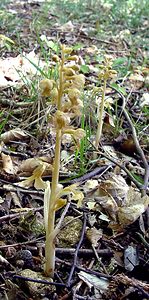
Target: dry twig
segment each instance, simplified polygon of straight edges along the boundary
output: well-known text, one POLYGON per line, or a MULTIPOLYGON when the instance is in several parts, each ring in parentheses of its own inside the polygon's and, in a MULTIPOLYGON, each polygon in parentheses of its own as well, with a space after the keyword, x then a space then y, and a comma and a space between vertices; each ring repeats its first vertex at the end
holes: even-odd
POLYGON ((72 267, 68 278, 67 285, 69 287, 70 287, 73 274, 76 267, 77 261, 78 253, 84 237, 86 226, 86 215, 84 212, 84 221, 81 235, 80 240, 77 246, 76 250, 74 254, 74 259, 72 267))

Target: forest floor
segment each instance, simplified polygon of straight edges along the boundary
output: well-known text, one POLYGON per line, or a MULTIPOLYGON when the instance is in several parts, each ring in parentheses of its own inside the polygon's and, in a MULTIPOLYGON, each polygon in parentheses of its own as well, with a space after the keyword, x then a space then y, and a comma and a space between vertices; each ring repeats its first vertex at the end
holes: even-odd
MULTIPOLYGON (((148 184, 149 172, 148 159, 149 155, 148 140, 149 99, 148 36, 149 22, 147 16, 149 9, 149 1, 120 1, 98 1, 23 1, 4 1, 0 2, 0 25, 1 29, 0 40, 0 198, 0 300, 59 299, 79 299, 136 300, 149 299, 149 210, 149 188, 148 184), (56 238, 56 258, 54 279, 44 276, 45 251, 44 200, 44 187, 47 181, 51 182, 55 150, 55 139, 54 116, 57 106, 42 91, 42 80, 49 79, 56 85, 59 79, 59 61, 61 61, 61 44, 70 47, 77 71, 84 75, 85 83, 79 99, 72 113, 68 108, 69 99, 66 91, 63 96, 67 114, 71 120, 70 125, 74 132, 80 127, 85 134, 83 138, 71 138, 69 134, 63 134, 61 145, 59 182, 65 188, 75 184, 77 191, 74 195, 83 195, 82 203, 78 203, 69 197, 65 206, 59 204, 56 213, 56 226, 61 228, 56 238), (101 119, 102 133, 97 146, 96 139, 102 100, 104 100, 101 119), (110 72, 115 76, 108 77, 105 89, 103 87, 103 74, 107 61, 110 72)), ((66 66, 72 73, 72 64, 66 66)), ((65 202, 63 196, 60 202, 65 202)))

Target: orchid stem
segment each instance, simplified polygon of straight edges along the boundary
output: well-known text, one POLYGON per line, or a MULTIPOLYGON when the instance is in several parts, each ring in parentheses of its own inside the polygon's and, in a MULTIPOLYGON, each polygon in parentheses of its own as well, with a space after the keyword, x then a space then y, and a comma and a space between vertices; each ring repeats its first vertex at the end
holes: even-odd
POLYGON ((103 91, 102 94, 101 105, 99 113, 98 125, 95 144, 96 149, 98 149, 98 147, 100 140, 102 132, 103 122, 103 114, 104 110, 105 98, 106 89, 107 79, 104 79, 103 91))
MULTIPOLYGON (((57 128, 56 131, 56 135, 55 154, 53 170, 51 187, 51 191, 49 207, 48 218, 48 225, 46 229, 46 233, 45 254, 45 260, 46 258, 45 265, 45 275, 53 278, 54 276, 55 262, 55 233, 54 235, 55 214, 54 205, 56 200, 56 196, 59 177, 60 163, 60 159, 61 141, 62 133, 61 129, 57 128)), ((59 85, 58 100, 57 109, 59 110, 61 109, 61 105, 63 92, 63 69, 64 59, 63 48, 62 50, 62 56, 60 68, 59 73, 59 85)))

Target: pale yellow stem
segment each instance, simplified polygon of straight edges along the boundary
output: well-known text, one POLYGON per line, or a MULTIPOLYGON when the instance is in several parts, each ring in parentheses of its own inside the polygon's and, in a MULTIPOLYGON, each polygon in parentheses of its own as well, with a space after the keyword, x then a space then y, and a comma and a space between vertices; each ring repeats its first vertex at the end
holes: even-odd
MULTIPOLYGON (((61 139, 62 135, 61 129, 57 128, 56 133, 55 155, 54 161, 52 178, 51 191, 49 207, 48 218, 48 225, 46 229, 46 233, 45 254, 45 260, 46 258, 45 267, 45 275, 47 276, 54 277, 55 261, 55 236, 54 232, 55 218, 55 210, 53 209, 55 204, 57 191, 58 181, 59 179, 60 161, 61 139)), ((62 49, 62 55, 60 68, 59 73, 59 82, 58 99, 57 110, 61 110, 63 91, 63 74, 64 56, 63 47, 62 49)))
POLYGON ((53 208, 55 203, 57 190, 59 176, 60 162, 60 158, 61 138, 61 129, 57 129, 56 137, 55 154, 54 165, 52 178, 51 191, 50 201, 49 205, 48 224, 46 232, 45 254, 45 260, 46 258, 45 267, 45 272, 46 276, 54 277, 55 261, 55 243, 53 235, 54 230, 55 218, 55 212, 53 208))
POLYGON ((64 46, 62 46, 62 52, 61 56, 62 54, 60 67, 59 74, 59 89, 58 98, 58 102, 57 109, 60 110, 61 110, 62 101, 63 91, 63 68, 65 59, 63 50, 64 46))
POLYGON ((98 126, 96 136, 95 146, 98 150, 98 147, 100 140, 102 132, 103 122, 103 117, 104 109, 105 99, 106 87, 107 79, 104 79, 104 82, 102 95, 101 104, 99 112, 98 126))

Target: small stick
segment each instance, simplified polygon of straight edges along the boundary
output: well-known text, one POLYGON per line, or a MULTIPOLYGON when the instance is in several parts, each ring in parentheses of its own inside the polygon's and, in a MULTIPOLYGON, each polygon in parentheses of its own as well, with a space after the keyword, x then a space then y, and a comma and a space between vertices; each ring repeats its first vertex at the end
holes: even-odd
MULTIPOLYGON (((74 248, 56 248, 56 253, 59 254, 68 254, 73 255, 75 253, 76 249, 74 248)), ((101 250, 96 250, 96 251, 98 254, 98 256, 113 256, 113 251, 108 249, 99 249, 101 250)), ((81 255, 94 255, 94 251, 91 249, 79 249, 78 254, 81 255)), ((1 246, 0 248, 1 250, 1 246)))
POLYGON ((28 156, 28 155, 24 153, 20 152, 17 152, 5 149, 6 148, 2 148, 2 152, 7 155, 16 156, 17 156, 21 157, 25 159, 26 158, 27 160, 28 156))
POLYGON ((50 285, 60 286, 61 287, 65 287, 66 285, 62 283, 52 282, 45 280, 35 279, 23 276, 17 275, 13 275, 13 279, 20 279, 26 281, 38 283, 50 285))
POLYGON ((18 191, 24 193, 36 195, 40 196, 44 195, 44 192, 40 190, 39 191, 35 190, 33 190, 23 187, 21 187, 15 183, 7 182, 7 181, 0 178, 0 182, 4 183, 4 184, 1 188, 0 186, 0 190, 4 190, 12 192, 16 192, 18 191))
MULTIPOLYGON (((104 273, 92 270, 88 268, 84 268, 79 265, 76 264, 76 268, 81 271, 87 272, 87 273, 95 275, 99 277, 99 278, 102 277, 108 278, 110 279, 115 277, 113 275, 109 275, 104 273)), ((71 263, 67 262, 64 260, 60 259, 56 257, 56 261, 66 265, 69 266, 71 266, 71 263)))
POLYGON ((20 243, 17 243, 5 245, 1 245, 0 248, 1 249, 5 249, 11 247, 15 247, 27 245, 31 244, 38 243, 38 240, 40 243, 40 239, 41 240, 45 237, 40 237, 35 240, 32 240, 20 243))
POLYGON ((93 244, 92 247, 92 248, 96 257, 99 264, 101 266, 105 273, 109 275, 106 269, 106 268, 100 259, 98 254, 97 250, 93 244))
POLYGON ((112 165, 106 165, 104 166, 95 168, 93 171, 89 172, 82 176, 78 178, 76 178, 70 181, 71 185, 73 183, 84 181, 86 181, 91 178, 99 174, 102 175, 104 174, 102 173, 104 173, 112 167, 112 165))
POLYGON ((81 235, 80 240, 75 251, 74 255, 74 259, 72 267, 68 278, 67 285, 69 288, 71 284, 71 280, 76 266, 78 253, 82 243, 84 237, 86 226, 86 215, 84 212, 84 221, 81 235))
POLYGON ((98 150, 96 148, 93 143, 89 140, 88 140, 97 153, 101 155, 113 163, 118 166, 123 170, 126 172, 129 177, 140 190, 142 186, 142 184, 137 181, 133 176, 129 170, 124 166, 116 161, 116 160, 102 152, 101 152, 98 150))
POLYGON ((34 102, 17 102, 11 99, 11 100, 4 98, 0 98, 0 102, 2 105, 6 105, 12 107, 10 108, 14 107, 12 108, 19 107, 27 107, 31 106, 34 102))
POLYGON ((76 268, 80 270, 81 271, 83 271, 87 273, 92 274, 100 278, 100 277, 109 278, 109 279, 113 278, 113 276, 108 274, 103 273, 96 271, 91 270, 89 269, 83 268, 77 265, 76 264, 76 268))
POLYGON ((96 41, 111 45, 116 45, 116 43, 111 41, 108 41, 93 37, 91 37, 80 34, 79 36, 85 38, 83 39, 88 39, 94 41, 96 41))
MULTIPOLYGON (((125 107, 124 105, 122 108, 122 112, 125 116, 125 117, 128 122, 132 132, 134 142, 136 149, 142 160, 144 167, 145 171, 144 178, 144 183, 140 188, 142 196, 143 196, 147 193, 146 192, 148 186, 149 176, 149 166, 143 151, 139 143, 137 135, 136 130, 133 124, 125 107)), ((127 103, 126 102, 126 100, 123 94, 119 91, 113 87, 112 88, 117 91, 117 93, 121 96, 123 100, 123 104, 127 103)))
MULTIPOLYGON (((40 242, 44 237, 41 237, 34 240, 26 241, 26 242, 10 244, 6 245, 2 245, 0 246, 0 250, 9 248, 10 247, 17 247, 32 244, 40 242)), ((56 254, 73 255, 75 255, 74 254, 76 250, 75 248, 56 248, 56 254)), ((113 251, 108 249, 99 249, 101 250, 96 250, 98 254, 98 256, 106 256, 110 257, 113 256, 113 251)), ((78 254, 81 255, 94 255, 94 253, 92 249, 79 249, 78 254)), ((45 245, 45 244, 41 242, 43 248, 45 245)))
POLYGON ((66 215, 68 210, 70 206, 70 201, 68 201, 66 206, 65 207, 63 212, 58 223, 55 228, 54 231, 55 236, 58 234, 62 226, 62 223, 65 217, 65 215, 66 215))
POLYGON ((43 207, 40 207, 36 208, 27 208, 27 211, 22 212, 18 213, 11 214, 0 217, 0 224, 5 221, 13 220, 20 217, 21 215, 25 215, 26 214, 30 211, 35 211, 33 212, 39 211, 43 209, 43 207))

